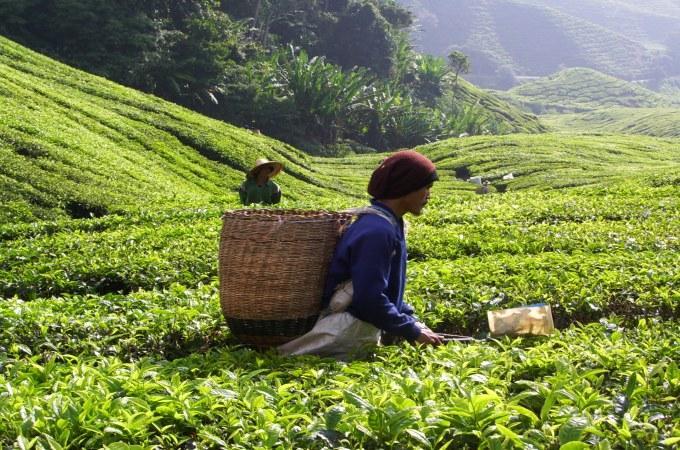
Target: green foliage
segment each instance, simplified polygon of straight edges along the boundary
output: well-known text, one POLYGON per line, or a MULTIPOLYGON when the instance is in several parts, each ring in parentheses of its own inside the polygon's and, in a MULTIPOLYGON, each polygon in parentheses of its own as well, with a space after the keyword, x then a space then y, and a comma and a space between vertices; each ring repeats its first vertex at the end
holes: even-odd
POLYGON ((374 75, 386 78, 391 70, 395 36, 410 26, 412 21, 410 14, 394 1, 372 0, 353 1, 297 0, 261 0, 245 2, 228 2, 220 7, 234 17, 250 22, 255 39, 266 48, 294 46, 300 47, 313 56, 324 56, 331 62, 340 66, 347 72, 356 66, 370 69, 374 75))
POLYGON ((415 104, 411 97, 403 93, 393 90, 388 86, 378 86, 372 90, 371 95, 358 111, 355 117, 360 134, 356 134, 356 139, 366 143, 372 147, 382 150, 397 148, 412 147, 436 140, 443 134, 443 117, 440 111, 415 104))
POLYGON ((212 2, 204 0, 177 3, 163 1, 139 2, 130 0, 114 3, 103 1, 82 2, 74 1, 53 2, 41 0, 32 0, 4 6, 3 23, 7 34, 34 48, 38 48, 72 65, 117 81, 187 105, 201 104, 209 100, 223 75, 226 61, 243 59, 250 46, 241 26, 215 8, 212 2))
POLYGON ((446 137, 457 137, 463 135, 473 135, 490 134, 493 127, 494 121, 488 117, 484 110, 478 104, 468 105, 458 103, 454 92, 443 98, 440 103, 442 110, 446 111, 448 124, 446 128, 447 133, 446 137))
POLYGON ((115 227, 88 233, 71 229, 66 232, 32 236, 28 239, 5 242, 5 246, 0 263, 0 275, 3 279, 0 296, 10 297, 16 295, 24 299, 68 293, 97 293, 104 294, 112 292, 127 293, 141 288, 148 289, 168 286, 174 282, 184 282, 190 285, 208 281, 216 275, 216 263, 211 257, 218 238, 212 230, 218 228, 215 223, 219 213, 213 213, 212 221, 206 212, 198 210, 192 214, 188 212, 165 215, 152 214, 134 221, 134 225, 124 220, 116 223, 115 227), (78 254, 88 254, 88 259, 77 258, 78 254), (136 248, 133 256, 129 251, 131 245, 136 248), (48 261, 43 258, 45 254, 51 255, 48 261))
POLYGON ((385 118, 382 123, 385 139, 387 144, 385 148, 411 148, 423 144, 438 140, 443 134, 443 129, 444 125, 442 122, 443 117, 439 111, 415 106, 407 100, 398 107, 395 113, 385 118))
MULTIPOLYGON (((5 399, 0 408, 3 445, 31 441, 42 447, 64 446, 126 448, 122 444, 156 447, 188 445, 246 448, 279 446, 285 448, 327 448, 330 444, 347 448, 378 448, 386 443, 403 448, 429 448, 456 447, 509 448, 544 447, 593 442, 614 447, 629 445, 651 446, 674 440, 675 398, 679 384, 678 351, 673 344, 679 330, 671 323, 646 323, 635 330, 612 331, 598 324, 587 327, 575 327, 542 342, 507 340, 423 351, 412 347, 380 349, 373 361, 347 364, 308 358, 289 359, 230 346, 168 361, 145 357, 127 363, 116 356, 71 355, 52 352, 47 344, 41 354, 4 358, 0 389, 5 399), (625 398, 626 410, 619 408, 625 398)), ((166 294, 196 305, 204 300, 198 292, 175 292, 166 294)), ((163 326, 143 327, 139 330, 154 340, 163 326)), ((116 302, 111 300, 100 310, 115 312, 116 302)), ((190 318, 180 308, 178 326, 190 318)), ((86 316, 74 320, 87 331, 86 316)), ((60 328, 49 334, 58 337, 60 328)))
POLYGON ((443 59, 427 55, 418 55, 415 59, 415 66, 413 88, 416 98, 431 107, 435 105, 437 99, 442 96, 444 78, 448 73, 448 69, 443 59))
POLYGON ((457 83, 458 76, 462 73, 465 74, 469 72, 470 68, 470 62, 468 57, 460 51, 456 50, 448 54, 448 61, 449 65, 453 68, 455 76, 455 83, 457 83))
POLYGON ((340 15, 327 33, 323 46, 315 51, 319 54, 325 55, 331 60, 347 70, 355 66, 369 68, 373 73, 382 78, 387 78, 392 69, 392 55, 394 51, 394 43, 391 33, 391 25, 382 15, 379 7, 380 1, 366 1, 364 2, 350 2, 344 14, 340 15))
POLYGON ((664 79, 659 87, 659 91, 663 94, 669 97, 673 98, 677 101, 680 101, 680 76, 677 76, 664 79))
POLYGON ((296 55, 276 55, 277 68, 275 88, 273 96, 287 100, 290 104, 281 108, 296 115, 292 117, 283 117, 283 126, 293 126, 304 137, 308 139, 316 137, 323 144, 334 143, 347 128, 346 124, 354 111, 367 99, 370 88, 371 78, 364 70, 356 70, 345 73, 336 66, 327 63, 323 57, 314 57, 310 59, 304 51, 296 55))
POLYGON ((0 109, 0 198, 5 202, 26 201, 38 217, 71 216, 94 216, 126 210, 131 205, 139 206, 170 203, 187 207, 235 201, 235 188, 257 157, 263 156, 288 162, 286 169, 291 176, 282 180, 283 187, 298 186, 294 191, 304 196, 308 186, 320 184, 311 170, 305 156, 297 150, 276 141, 195 114, 176 106, 68 68, 3 40, 0 55, 0 76, 8 89, 0 92, 4 108, 0 109))
POLYGON ((542 115, 541 120, 547 125, 556 129, 585 132, 638 134, 665 137, 673 137, 678 135, 676 124, 680 110, 673 107, 680 104, 672 95, 658 94, 639 85, 616 79, 589 69, 567 69, 550 77, 530 82, 498 95, 513 104, 542 115))
POLYGON ((455 117, 459 116, 463 117, 466 113, 478 123, 488 122, 486 129, 494 134, 519 133, 540 133, 548 130, 535 115, 523 111, 518 107, 514 106, 502 96, 481 90, 459 77, 456 84, 450 85, 445 89, 443 95, 438 101, 438 108, 449 117, 453 118, 453 133, 459 129, 465 128, 455 122, 455 117))
POLYGON ((154 50, 154 41, 159 31, 152 19, 132 1, 124 1, 113 3, 101 0, 82 2, 71 0, 56 2, 41 0, 29 0, 14 2, 4 1, 0 7, 0 29, 3 35, 10 36, 29 46, 42 49, 54 55, 59 55, 61 59, 84 69, 125 81, 129 80, 124 71, 135 70, 154 50))
MULTIPOLYGON (((244 39, 245 33, 242 25, 231 21, 228 16, 210 8, 201 14, 185 19, 181 29, 162 32, 158 40, 158 46, 150 57, 135 72, 130 84, 135 87, 181 104, 202 108, 207 103, 218 103, 216 95, 230 61, 243 61, 250 48, 248 41, 244 39)), ((113 78, 120 79, 115 73, 113 78)))
POLYGON ((456 136, 464 130, 470 134, 499 133, 511 128, 503 123, 508 117, 500 118, 483 110, 488 101, 478 98, 477 105, 465 106, 476 95, 467 90, 457 99, 448 91, 446 95, 447 103, 434 104, 446 86, 448 70, 443 60, 438 58, 405 55, 413 63, 402 76, 409 80, 407 89, 394 83, 382 83, 360 67, 346 73, 322 57, 309 57, 305 51, 296 52, 292 51, 274 54, 271 65, 266 66, 251 80, 260 79, 262 83, 252 82, 252 101, 257 111, 253 120, 263 126, 266 133, 285 139, 292 140, 299 146, 314 154, 325 153, 339 140, 348 138, 379 150, 394 148, 412 147, 434 141, 443 136, 456 136), (276 80, 268 87, 264 80, 276 80), (327 147, 326 151, 317 149, 318 145, 327 147))

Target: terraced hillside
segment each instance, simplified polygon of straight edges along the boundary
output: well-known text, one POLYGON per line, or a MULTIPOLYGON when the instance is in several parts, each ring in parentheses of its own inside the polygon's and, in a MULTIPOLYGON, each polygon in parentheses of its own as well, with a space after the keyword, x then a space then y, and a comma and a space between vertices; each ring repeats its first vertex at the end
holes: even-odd
POLYGON ((545 115, 541 116, 541 120, 554 129, 574 132, 593 133, 615 133, 664 137, 680 137, 680 108, 609 108, 577 114, 565 114, 545 115))
POLYGON ((672 98, 677 102, 680 102, 680 76, 676 77, 672 77, 665 80, 660 87, 659 91, 663 94, 672 98))
POLYGON ((638 85, 606 75, 591 69, 583 68, 573 68, 564 70, 552 75, 522 84, 511 89, 504 94, 499 92, 498 94, 511 101, 514 99, 516 103, 536 113, 555 112, 580 112, 609 107, 620 107, 643 108, 670 106, 676 103, 673 99, 656 93, 638 85))
POLYGON ((507 89, 516 83, 514 76, 546 76, 566 67, 588 67, 627 80, 653 78, 660 79, 668 76, 667 69, 677 70, 677 27, 679 18, 677 5, 670 2, 657 2, 654 7, 634 5, 630 2, 610 0, 581 0, 568 2, 548 0, 501 0, 465 1, 452 3, 429 0, 400 0, 415 13, 420 25, 415 37, 424 51, 438 55, 445 55, 453 49, 459 49, 470 56, 472 70, 468 79, 478 85, 491 88, 507 89), (668 65, 661 55, 669 55, 675 63, 668 65))
POLYGON ((458 78, 455 94, 456 101, 462 102, 465 108, 471 108, 482 111, 490 123, 493 122, 498 129, 495 134, 522 133, 540 133, 548 130, 534 114, 516 103, 514 97, 507 98, 504 93, 487 91, 478 88, 465 80, 458 78))
MULTIPOLYGON (((155 204, 170 201, 177 204, 204 203, 216 198, 235 198, 235 190, 247 169, 258 156, 286 161, 286 176, 280 179, 290 198, 306 198, 320 194, 319 187, 329 178, 317 173, 306 155, 287 145, 214 120, 209 120, 178 107, 62 65, 0 38, 0 91, 3 107, 0 111, 0 193, 3 205, 0 216, 15 220, 20 217, 100 216, 135 205, 150 208, 155 204), (113 166, 116 173, 108 173, 113 166)), ((545 130, 535 116, 522 112, 471 86, 462 83, 459 95, 462 100, 483 109, 506 132, 522 131, 533 132, 545 130)), ((330 182, 338 193, 350 193, 345 186, 330 182)))
POLYGON ((252 160, 262 155, 285 161, 282 208, 337 209, 365 204, 366 178, 384 154, 372 154, 342 158, 312 158, 276 141, 198 116, 159 100, 64 67, 2 40, 0 51, 0 379, 0 447, 46 449, 333 448, 563 448, 672 448, 680 443, 680 323, 680 275, 676 258, 680 249, 680 140, 633 136, 512 135, 451 139, 418 149, 435 160, 441 175, 424 215, 409 219, 409 260, 407 296, 421 318, 439 331, 472 333, 478 339, 468 344, 449 343, 435 349, 406 344, 380 347, 361 359, 343 362, 313 357, 284 358, 271 351, 256 351, 236 343, 220 312, 217 273, 217 251, 222 211, 239 207, 234 190, 252 160), (486 311, 536 302, 550 303, 559 330, 548 337, 487 337, 486 311), (470 175, 491 180, 491 194, 477 195, 470 175))
POLYGON ((575 0, 567 2, 556 0, 528 0, 529 3, 548 6, 629 37, 636 41, 652 46, 665 42, 668 38, 677 28, 680 17, 680 5, 671 0, 649 1, 644 3, 628 0, 575 0))
MULTIPOLYGON (((71 216, 78 217, 101 216, 134 208, 154 209, 159 204, 194 205, 233 200, 244 173, 258 156, 285 161, 287 175, 280 180, 290 199, 313 196, 329 188, 319 188, 328 177, 319 178, 306 155, 280 142, 206 118, 150 96, 144 95, 57 63, 3 39, 0 43, 0 153, 0 217, 9 220, 71 216)), ((339 185, 332 187, 340 193, 348 193, 345 187, 339 185)))
MULTIPOLYGON (((516 134, 502 137, 491 136, 450 139, 418 148, 435 161, 444 182, 435 185, 434 190, 455 190, 461 195, 472 195, 475 186, 463 181, 472 176, 480 176, 505 192, 522 191, 529 188, 554 189, 586 185, 603 186, 626 179, 631 176, 652 177, 659 173, 672 172, 679 162, 680 152, 674 140, 637 136, 607 135, 584 136, 547 133, 539 135, 516 134), (507 173, 514 173, 511 180, 501 179, 507 173)), ((340 180, 361 189, 380 155, 358 155, 348 158, 313 158, 314 164, 320 171, 332 173, 340 180)))
POLYGON ((663 137, 678 137, 677 125, 680 118, 680 103, 671 90, 664 94, 659 94, 632 83, 617 79, 589 69, 577 68, 562 71, 552 76, 525 83, 506 92, 495 92, 498 96, 516 105, 539 115, 543 123, 555 130, 588 133, 612 133, 633 134, 663 137))

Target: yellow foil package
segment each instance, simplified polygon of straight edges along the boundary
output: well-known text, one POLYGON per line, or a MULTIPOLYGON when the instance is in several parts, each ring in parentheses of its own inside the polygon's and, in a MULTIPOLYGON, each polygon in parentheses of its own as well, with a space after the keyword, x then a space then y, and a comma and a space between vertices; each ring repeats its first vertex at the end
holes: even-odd
POLYGON ((545 304, 540 304, 501 310, 487 312, 489 326, 491 334, 495 336, 506 335, 514 336, 521 335, 549 335, 554 329, 554 325, 550 306, 545 304))

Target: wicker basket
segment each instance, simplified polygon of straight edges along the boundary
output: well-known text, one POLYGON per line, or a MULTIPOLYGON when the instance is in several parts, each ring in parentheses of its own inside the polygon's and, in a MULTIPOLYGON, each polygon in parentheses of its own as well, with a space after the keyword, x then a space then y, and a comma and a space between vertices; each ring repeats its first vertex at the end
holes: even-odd
POLYGON ((253 209, 232 211, 224 213, 219 252, 220 302, 223 313, 232 332, 241 343, 261 347, 280 345, 306 333, 313 327, 320 311, 322 294, 329 262, 339 237, 353 216, 348 214, 320 211, 278 210, 253 209))

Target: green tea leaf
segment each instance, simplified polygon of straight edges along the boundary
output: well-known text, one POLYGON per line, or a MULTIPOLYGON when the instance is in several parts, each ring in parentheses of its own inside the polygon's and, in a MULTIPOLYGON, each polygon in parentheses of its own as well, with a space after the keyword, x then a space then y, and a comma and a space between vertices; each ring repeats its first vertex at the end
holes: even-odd
POLYGON ((560 444, 565 444, 574 441, 578 441, 580 440, 584 430, 588 425, 588 421, 582 417, 572 417, 560 427, 559 436, 560 444))
POLYGON ((559 449, 562 450, 581 450, 588 449, 591 447, 587 443, 575 441, 572 441, 565 444, 562 444, 559 449))

